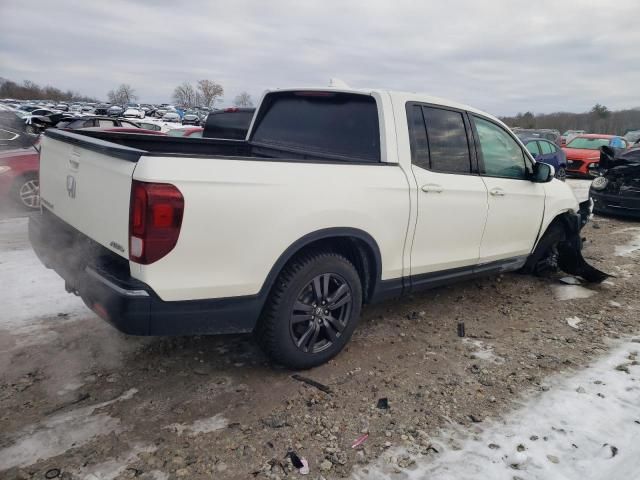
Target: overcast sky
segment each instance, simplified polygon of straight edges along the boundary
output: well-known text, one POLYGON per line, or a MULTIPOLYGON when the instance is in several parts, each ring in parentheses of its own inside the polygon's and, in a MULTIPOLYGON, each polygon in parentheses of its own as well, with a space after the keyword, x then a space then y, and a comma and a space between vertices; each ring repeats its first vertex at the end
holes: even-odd
POLYGON ((556 111, 586 111, 597 102, 614 109, 640 106, 640 0, 514 0, 380 1, 192 0, 0 0, 0 76, 17 81, 26 79, 104 99, 107 91, 124 82, 132 85, 143 102, 169 102, 175 85, 204 78, 217 80, 225 89, 224 105, 230 104, 237 93, 246 89, 255 99, 268 87, 327 85, 330 77, 338 77, 352 86, 418 91, 463 102, 498 115, 530 110, 538 113, 556 111))

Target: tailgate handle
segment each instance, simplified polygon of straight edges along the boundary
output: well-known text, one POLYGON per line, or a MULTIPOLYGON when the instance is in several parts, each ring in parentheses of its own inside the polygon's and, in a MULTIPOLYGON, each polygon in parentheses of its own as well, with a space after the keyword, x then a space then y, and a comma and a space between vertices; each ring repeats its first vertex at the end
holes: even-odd
POLYGON ((69 160, 69 167, 73 170, 77 171, 79 168, 80 162, 76 160, 70 159, 69 160))

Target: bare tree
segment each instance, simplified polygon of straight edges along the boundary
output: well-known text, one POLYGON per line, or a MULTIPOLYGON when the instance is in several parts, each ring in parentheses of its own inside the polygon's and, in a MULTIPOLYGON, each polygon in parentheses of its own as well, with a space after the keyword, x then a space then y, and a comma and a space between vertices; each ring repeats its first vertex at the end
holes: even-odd
POLYGON ((224 94, 224 90, 222 86, 214 81, 210 80, 199 80, 197 83, 197 87, 200 97, 201 105, 207 108, 211 108, 214 106, 216 99, 224 94))
POLYGON ((110 102, 114 104, 126 104, 132 102, 138 98, 136 94, 134 89, 128 84, 121 84, 117 89, 109 91, 107 94, 107 97, 110 102))
POLYGON ((234 105, 240 107, 252 107, 254 104, 251 96, 248 92, 244 91, 243 91, 235 97, 234 101, 234 105))
POLYGON ((175 88, 173 95, 173 99, 178 105, 190 108, 198 105, 199 96, 195 89, 191 84, 185 82, 175 88))
POLYGON ((21 85, 13 81, 0 77, 0 98, 9 98, 21 100, 30 100, 43 99, 55 101, 89 101, 96 100, 89 97, 81 95, 80 93, 69 90, 65 92, 58 88, 50 86, 42 87, 32 81, 26 80, 21 85))

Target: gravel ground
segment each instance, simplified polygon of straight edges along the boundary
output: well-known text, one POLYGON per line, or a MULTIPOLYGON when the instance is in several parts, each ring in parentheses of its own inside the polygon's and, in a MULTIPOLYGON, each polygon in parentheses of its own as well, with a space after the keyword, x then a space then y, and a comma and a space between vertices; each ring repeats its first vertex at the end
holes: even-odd
POLYGON ((623 220, 596 217, 584 229, 586 258, 598 267, 617 276, 600 285, 565 285, 558 280, 511 274, 462 283, 366 308, 359 326, 345 351, 326 365, 301 373, 328 388, 323 390, 292 378, 293 373, 270 364, 248 336, 140 338, 121 335, 86 309, 78 299, 65 293, 61 280, 41 266, 28 247, 24 218, 0 221, 0 300, 5 307, 0 316, 0 477, 26 479, 56 478, 117 479, 283 478, 300 476, 286 454, 291 449, 309 462, 310 478, 345 478, 380 460, 389 449, 406 448, 437 456, 430 448, 441 429, 451 425, 470 430, 508 414, 520 401, 548 388, 547 380, 554 374, 582 367, 609 351, 609 340, 640 333, 640 224, 623 220), (466 338, 457 337, 457 325, 465 322, 466 338), (351 448, 353 442, 367 433, 368 437, 359 448, 351 448))

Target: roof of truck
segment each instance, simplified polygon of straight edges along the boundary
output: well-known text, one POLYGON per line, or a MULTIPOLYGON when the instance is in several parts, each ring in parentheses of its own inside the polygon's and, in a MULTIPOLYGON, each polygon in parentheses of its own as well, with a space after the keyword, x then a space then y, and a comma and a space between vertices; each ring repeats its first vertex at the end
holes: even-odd
POLYGON ((297 91, 312 91, 327 92, 350 93, 368 95, 390 96, 392 98, 398 98, 402 101, 412 101, 433 104, 468 111, 489 117, 501 123, 503 123, 496 117, 488 113, 470 106, 450 100, 417 92, 410 92, 380 89, 337 88, 333 87, 322 86, 322 87, 279 88, 267 90, 264 94, 276 92, 297 91))

